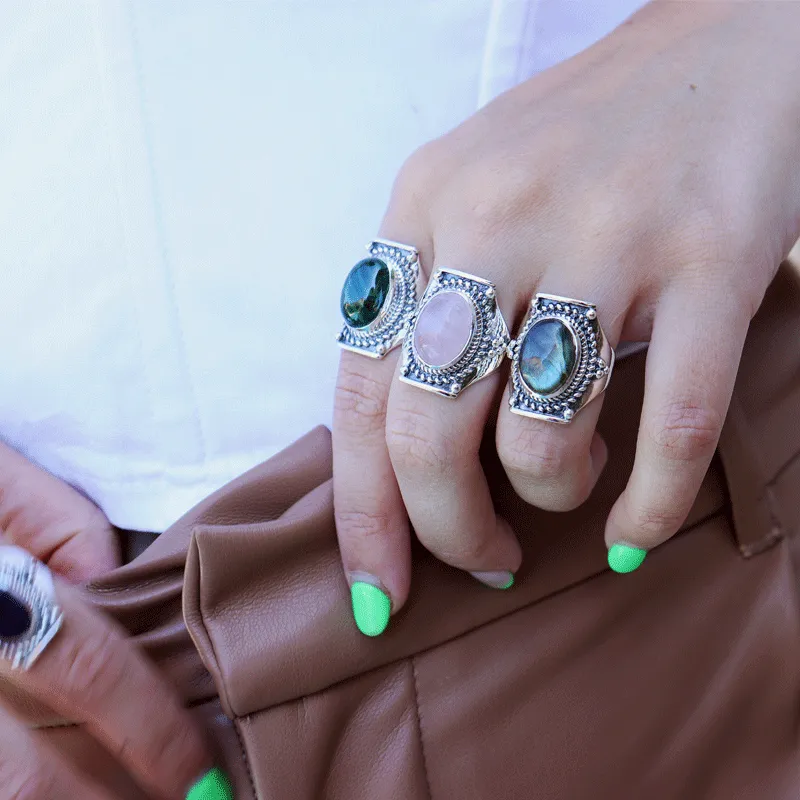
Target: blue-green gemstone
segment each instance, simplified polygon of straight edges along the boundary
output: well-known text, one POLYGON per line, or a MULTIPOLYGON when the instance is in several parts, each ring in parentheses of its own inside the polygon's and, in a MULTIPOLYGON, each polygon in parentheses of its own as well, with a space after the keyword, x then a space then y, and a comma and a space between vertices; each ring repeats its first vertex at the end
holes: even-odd
POLYGON ((534 324, 527 333, 522 343, 520 354, 520 370, 522 378, 529 388, 538 394, 548 395, 560 388, 568 381, 573 372, 576 361, 576 349, 572 334, 566 324, 556 319, 544 319, 534 324))
POLYGON ((341 310, 347 324, 355 328, 364 328, 371 324, 378 316, 388 296, 390 287, 390 270, 385 262, 376 258, 367 258, 357 263, 352 269, 345 280, 341 295, 341 310))

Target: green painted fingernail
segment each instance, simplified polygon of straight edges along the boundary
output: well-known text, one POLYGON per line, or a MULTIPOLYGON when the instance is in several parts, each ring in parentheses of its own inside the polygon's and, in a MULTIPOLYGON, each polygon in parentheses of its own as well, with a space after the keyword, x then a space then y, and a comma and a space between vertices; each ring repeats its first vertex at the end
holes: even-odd
POLYGON ((371 584, 363 582, 354 582, 351 588, 351 592, 353 612, 356 624, 361 632, 367 636, 374 637, 382 634, 388 625, 391 609, 391 601, 387 594, 377 587, 371 584))
POLYGON ((223 771, 218 768, 213 768, 190 789, 185 800, 233 800, 234 796, 232 787, 229 780, 223 771))
POLYGON ((622 543, 614 543, 608 551, 608 563, 611 569, 618 573, 627 573, 635 571, 643 562, 647 554, 647 550, 635 547, 622 543))

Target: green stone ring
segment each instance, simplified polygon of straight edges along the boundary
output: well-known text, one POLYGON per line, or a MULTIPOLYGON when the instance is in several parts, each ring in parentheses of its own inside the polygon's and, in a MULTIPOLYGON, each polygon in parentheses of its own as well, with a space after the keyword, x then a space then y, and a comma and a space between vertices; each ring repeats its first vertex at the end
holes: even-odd
POLYGON ((546 294, 537 294, 532 300, 518 337, 509 347, 512 364, 509 402, 512 413, 562 423, 569 423, 581 409, 604 391, 610 378, 614 362, 614 351, 599 325, 596 307, 587 302, 546 294))
POLYGON ((409 321, 417 307, 417 287, 419 272, 419 259, 417 250, 411 246, 380 239, 376 239, 366 246, 370 256, 358 262, 349 272, 344 282, 341 295, 340 308, 345 323, 337 338, 341 347, 374 358, 381 358, 402 342, 409 321))

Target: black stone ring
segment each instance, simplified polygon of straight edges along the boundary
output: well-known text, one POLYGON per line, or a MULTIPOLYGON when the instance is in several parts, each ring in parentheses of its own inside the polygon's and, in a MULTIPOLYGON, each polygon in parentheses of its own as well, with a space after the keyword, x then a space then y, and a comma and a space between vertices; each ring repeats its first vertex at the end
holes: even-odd
POLYGON ((48 568, 24 550, 14 546, 0 546, 0 660, 10 664, 12 669, 29 669, 42 653, 60 629, 63 616, 55 600, 55 592, 52 577, 48 568))
POLYGON ((599 325, 596 308, 593 304, 573 299, 538 293, 532 300, 518 337, 508 346, 512 364, 509 402, 512 413, 562 423, 569 423, 581 409, 604 391, 609 381, 614 363, 614 351, 599 325))
POLYGON ((381 358, 402 342, 410 319, 417 307, 417 286, 419 274, 419 252, 411 246, 380 239, 376 239, 366 246, 371 256, 360 261, 351 269, 343 285, 340 305, 345 324, 337 338, 341 347, 373 358, 381 358))

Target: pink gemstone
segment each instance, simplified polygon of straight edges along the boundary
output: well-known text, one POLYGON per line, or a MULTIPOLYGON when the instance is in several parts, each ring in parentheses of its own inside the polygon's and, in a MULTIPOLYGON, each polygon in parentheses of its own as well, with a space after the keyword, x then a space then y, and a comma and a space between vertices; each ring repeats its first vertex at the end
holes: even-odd
POLYGON ((413 340, 415 349, 421 360, 430 367, 443 367, 452 363, 465 351, 471 339, 474 322, 474 313, 472 304, 461 294, 453 291, 443 291, 433 297, 425 306, 417 319, 413 340))

